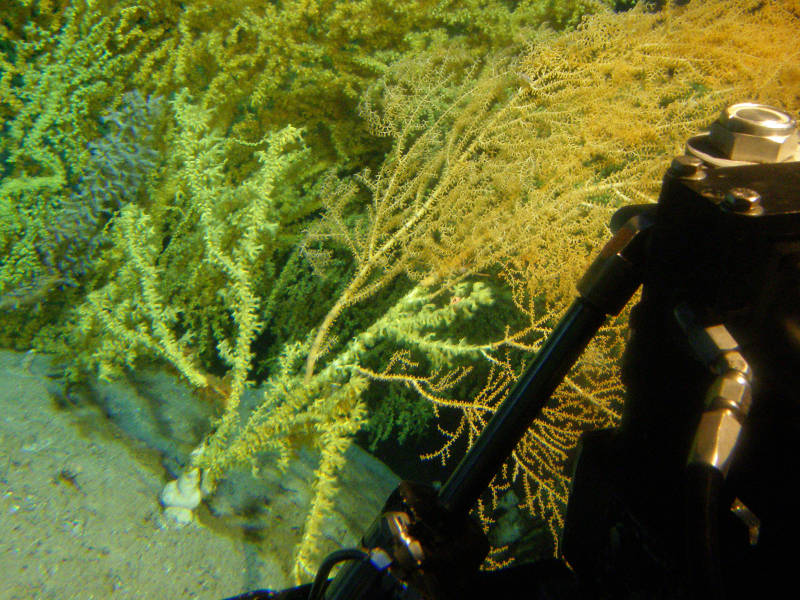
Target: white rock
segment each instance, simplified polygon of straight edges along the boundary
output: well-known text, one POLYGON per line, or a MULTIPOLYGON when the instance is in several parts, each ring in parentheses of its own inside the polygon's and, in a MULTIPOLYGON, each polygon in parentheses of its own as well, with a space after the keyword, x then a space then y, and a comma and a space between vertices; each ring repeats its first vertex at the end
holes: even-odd
POLYGON ((174 508, 182 508, 191 511, 197 507, 200 503, 202 496, 199 485, 200 479, 200 473, 198 468, 192 468, 182 473, 177 480, 174 480, 167 483, 161 493, 161 502, 165 509, 174 508))
POLYGON ((165 507, 164 512, 165 518, 175 525, 182 527, 188 525, 194 521, 194 514, 192 510, 187 508, 170 506, 171 507, 165 507))

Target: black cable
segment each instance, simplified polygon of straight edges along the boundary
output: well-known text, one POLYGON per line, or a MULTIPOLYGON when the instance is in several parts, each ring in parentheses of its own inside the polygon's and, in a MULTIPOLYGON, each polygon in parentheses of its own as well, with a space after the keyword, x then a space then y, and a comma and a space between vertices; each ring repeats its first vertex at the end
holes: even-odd
POLYGON ((470 451, 465 455, 440 490, 439 497, 442 505, 455 515, 467 515, 471 509, 534 420, 538 417, 542 409, 575 361, 605 320, 605 314, 583 299, 577 299, 571 306, 541 348, 534 359, 485 428, 470 451))
POLYGON ((706 464, 693 463, 687 466, 686 476, 687 570, 690 599, 721 600, 725 597, 721 567, 719 539, 719 521, 720 499, 723 482, 723 474, 717 469, 706 464))
POLYGON ((335 551, 328 555, 323 561, 316 575, 307 600, 317 600, 321 598, 325 588, 325 584, 332 569, 337 563, 349 560, 369 560, 369 555, 365 552, 358 549, 352 548, 335 551))

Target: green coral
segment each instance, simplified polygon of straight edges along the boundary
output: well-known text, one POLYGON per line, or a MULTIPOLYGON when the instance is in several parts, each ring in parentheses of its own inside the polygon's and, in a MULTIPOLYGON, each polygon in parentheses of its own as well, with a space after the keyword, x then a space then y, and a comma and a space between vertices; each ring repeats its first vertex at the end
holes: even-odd
POLYGON ((220 364, 229 373, 231 390, 226 402, 237 402, 253 360, 250 345, 269 316, 266 302, 273 287, 276 264, 292 238, 285 231, 314 207, 297 205, 288 211, 277 194, 284 181, 307 156, 298 130, 290 126, 266 136, 259 144, 247 144, 260 166, 242 181, 235 181, 225 169, 225 159, 230 146, 244 143, 222 136, 213 127, 213 113, 192 103, 186 92, 178 94, 172 103, 175 125, 169 144, 173 149, 167 171, 171 175, 155 183, 148 203, 125 206, 115 220, 110 250, 103 259, 103 268, 113 275, 106 284, 88 294, 78 325, 87 340, 87 367, 109 376, 122 365, 134 365, 138 357, 157 354, 169 360, 194 384, 204 388, 209 383, 198 373, 199 365, 220 364), (91 340, 108 340, 110 334, 128 343, 99 346, 91 340))
MULTIPOLYGON (((305 130, 305 142, 315 154, 315 170, 331 165, 352 170, 367 163, 378 164, 388 148, 384 140, 372 137, 356 109, 364 92, 394 61, 428 48, 446 45, 467 62, 491 50, 524 42, 529 32, 545 21, 560 27, 601 6, 592 2, 478 2, 363 0, 358 2, 292 0, 284 3, 152 0, 80 0, 70 3, 54 3, 47 0, 11 0, 0 28, 0 114, 6 120, 0 140, 1 172, 0 248, 5 258, 0 266, 0 308, 14 308, 23 296, 33 304, 47 304, 46 319, 11 314, 0 334, 3 343, 25 347, 40 329, 66 317, 64 309, 79 301, 85 290, 65 288, 36 252, 48 236, 47 223, 59 219, 59 210, 91 166, 88 144, 99 136, 101 113, 117 109, 126 90, 169 98, 186 88, 204 109, 213 109, 218 132, 255 144, 266 131, 280 129, 290 123, 305 130)), ((227 149, 226 166, 241 179, 258 166, 254 155, 243 144, 227 149)), ((314 184, 283 190, 284 206, 310 203, 314 184)), ((47 334, 36 343, 47 346, 47 334)))
MULTIPOLYGON (((87 227, 75 223, 85 210, 101 210, 98 206, 88 207, 87 182, 109 176, 98 172, 98 141, 103 139, 104 117, 126 103, 125 82, 135 65, 135 54, 145 44, 119 16, 131 2, 78 1, 55 6, 48 2, 27 2, 16 0, 5 7, 0 33, 0 111, 4 123, 0 135, 0 247, 0 309, 5 314, 0 329, 1 343, 26 348, 41 330, 64 318, 70 306, 82 296, 81 284, 92 275, 91 256, 58 256, 55 246, 71 246, 64 238, 87 237, 87 227), (57 262, 65 258, 81 264, 80 271, 90 273, 76 282, 57 262)), ((39 336, 37 344, 47 346, 47 336, 39 336)), ((145 129, 155 127, 156 123, 138 123, 145 129)))
POLYGON ((278 128, 289 122, 307 131, 306 143, 323 158, 353 167, 369 159, 376 145, 357 116, 357 106, 364 91, 397 59, 443 43, 476 59, 495 49, 522 42, 525 28, 535 28, 545 22, 561 27, 576 23, 581 15, 603 8, 603 3, 586 0, 511 3, 500 0, 485 1, 417 0, 288 0, 283 2, 195 0, 176 13, 173 37, 147 58, 145 67, 133 78, 136 86, 163 94, 185 86, 207 107, 219 108, 217 119, 222 128, 230 127, 231 134, 244 139, 258 138, 263 130, 278 128))

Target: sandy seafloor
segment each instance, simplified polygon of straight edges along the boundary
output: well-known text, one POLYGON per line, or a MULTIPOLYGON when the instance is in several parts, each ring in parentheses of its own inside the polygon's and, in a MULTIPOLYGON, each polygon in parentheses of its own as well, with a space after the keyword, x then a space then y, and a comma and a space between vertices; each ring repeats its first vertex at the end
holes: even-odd
MULTIPOLYGON (((294 461, 289 473, 264 472, 259 480, 242 471, 219 490, 219 496, 199 511, 199 522, 180 529, 165 522, 158 499, 160 491, 192 444, 192 437, 202 436, 201 417, 174 418, 176 413, 192 414, 190 396, 173 380, 153 380, 149 387, 172 386, 170 393, 160 392, 163 404, 141 389, 141 381, 93 391, 93 400, 66 401, 58 379, 47 374, 52 369, 46 357, 0 351, 0 600, 135 598, 180 599, 186 598, 219 599, 256 588, 279 588, 290 585, 289 569, 309 497, 313 459, 294 461), (194 426, 180 434, 173 433, 195 418, 194 426)), ((375 515, 397 480, 387 468, 356 447, 351 449, 336 511, 326 524, 327 552, 339 546, 352 546, 375 515)))

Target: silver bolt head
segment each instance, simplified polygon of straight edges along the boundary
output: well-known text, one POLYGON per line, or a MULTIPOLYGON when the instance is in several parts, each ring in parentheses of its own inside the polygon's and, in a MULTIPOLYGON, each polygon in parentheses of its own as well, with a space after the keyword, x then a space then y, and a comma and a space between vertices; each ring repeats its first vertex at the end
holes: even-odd
POLYGON ((761 199, 760 195, 757 191, 747 188, 737 187, 731 189, 726 193, 723 201, 726 207, 735 212, 746 212, 759 207, 761 199))
POLYGON ((686 179, 702 179, 707 175, 703 169, 703 161, 697 157, 690 155, 682 155, 674 158, 669 169, 675 176, 686 179))

